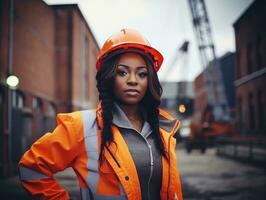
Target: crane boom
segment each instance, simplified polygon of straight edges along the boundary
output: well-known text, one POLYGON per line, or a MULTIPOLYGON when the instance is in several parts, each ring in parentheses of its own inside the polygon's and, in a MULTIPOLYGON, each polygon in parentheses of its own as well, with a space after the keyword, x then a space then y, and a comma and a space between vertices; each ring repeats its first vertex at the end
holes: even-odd
POLYGON ((188 0, 193 20, 194 32, 195 30, 196 37, 198 44, 198 48, 200 52, 200 57, 203 69, 204 68, 209 64, 209 61, 214 60, 216 59, 216 55, 214 43, 213 41, 211 29, 204 0, 188 0))
POLYGON ((170 76, 169 75, 170 73, 176 65, 175 65, 178 60, 188 52, 189 45, 189 41, 185 40, 181 46, 179 47, 178 51, 175 55, 175 57, 174 57, 166 71, 164 73, 164 77, 170 76))
POLYGON ((204 85, 206 90, 207 96, 207 104, 213 107, 213 111, 218 111, 214 113, 216 119, 222 119, 225 114, 223 110, 228 111, 228 105, 227 100, 225 95, 225 91, 222 77, 220 69, 220 63, 217 59, 216 55, 215 46, 213 40, 211 28, 209 21, 209 18, 207 12, 206 6, 204 0, 188 0, 193 22, 194 32, 195 32, 196 38, 198 45, 203 72, 204 85))

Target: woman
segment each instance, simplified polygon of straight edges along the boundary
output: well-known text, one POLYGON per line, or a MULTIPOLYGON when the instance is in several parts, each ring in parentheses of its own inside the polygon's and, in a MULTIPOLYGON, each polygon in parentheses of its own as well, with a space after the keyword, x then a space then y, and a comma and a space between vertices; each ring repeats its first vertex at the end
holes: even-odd
POLYGON ((58 125, 54 131, 45 135, 32 145, 31 149, 25 153, 19 164, 22 185, 36 198, 45 199, 69 199, 68 193, 60 187, 53 177, 53 174, 68 167, 72 167, 77 175, 81 189, 82 199, 126 199, 131 200, 182 199, 181 185, 176 164, 175 149, 175 140, 173 136, 179 126, 179 122, 159 108, 160 98, 162 91, 157 74, 163 60, 162 55, 155 49, 151 47, 147 40, 134 30, 122 29, 119 33, 112 36, 103 45, 96 62, 97 73, 96 77, 100 103, 97 109, 57 115, 57 121, 58 125))

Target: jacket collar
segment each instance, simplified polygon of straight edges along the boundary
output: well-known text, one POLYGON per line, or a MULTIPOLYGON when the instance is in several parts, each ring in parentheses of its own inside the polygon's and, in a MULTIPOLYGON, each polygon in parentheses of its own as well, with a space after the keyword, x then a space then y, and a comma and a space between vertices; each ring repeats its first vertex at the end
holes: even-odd
MULTIPOLYGON (((168 113, 164 110, 163 109, 159 109, 159 124, 160 128, 169 133, 170 133, 171 136, 174 136, 176 133, 180 125, 180 121, 174 118, 168 113)), ((100 101, 96 110, 96 116, 98 125, 101 130, 103 126, 102 112, 102 108, 101 103, 100 101)), ((148 117, 150 116, 145 116, 148 117)))
POLYGON ((180 126, 180 121, 174 118, 168 113, 164 110, 163 109, 159 109, 159 124, 160 128, 169 133, 170 133, 171 136, 173 136, 175 135, 177 131, 180 126))
POLYGON ((128 118, 124 112, 117 103, 114 103, 113 118, 113 124, 114 124, 119 127, 122 128, 130 129, 134 130, 142 135, 142 136, 147 137, 152 131, 151 127, 147 121, 147 114, 145 110, 146 109, 141 109, 141 113, 143 117, 144 121, 143 126, 141 132, 140 132, 134 128, 128 118))

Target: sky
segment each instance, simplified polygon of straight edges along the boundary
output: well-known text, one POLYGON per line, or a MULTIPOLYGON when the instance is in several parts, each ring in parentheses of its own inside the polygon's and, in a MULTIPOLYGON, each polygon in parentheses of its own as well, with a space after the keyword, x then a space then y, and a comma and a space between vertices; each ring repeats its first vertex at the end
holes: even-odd
MULTIPOLYGON (((196 76, 202 71, 203 67, 201 63, 192 23, 192 19, 188 3, 188 0, 43 0, 48 4, 62 4, 77 3, 80 9, 92 31, 100 47, 102 46, 106 39, 123 28, 130 28, 138 30, 144 37, 148 39, 152 46, 161 52, 164 57, 164 62, 158 73, 160 81, 193 81, 196 76), (174 58, 177 54, 179 48, 185 40, 189 41, 189 50, 187 54, 179 56, 173 67, 170 67, 173 62, 174 58)), ((233 24, 249 6, 255 0, 205 0, 205 2, 211 26, 214 43, 218 57, 224 55, 227 51, 235 52, 235 38, 233 24)))

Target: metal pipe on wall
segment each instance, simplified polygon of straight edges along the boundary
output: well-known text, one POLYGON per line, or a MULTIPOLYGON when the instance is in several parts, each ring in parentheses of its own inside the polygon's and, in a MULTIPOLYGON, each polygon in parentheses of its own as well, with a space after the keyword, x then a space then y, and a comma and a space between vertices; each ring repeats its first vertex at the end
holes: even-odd
MULTIPOLYGON (((8 35, 8 72, 7 77, 13 73, 13 42, 14 24, 14 0, 10 0, 9 3, 9 23, 8 30, 9 28, 8 35)), ((11 163, 12 161, 12 103, 13 99, 12 89, 10 88, 8 88, 8 162, 11 163)))

